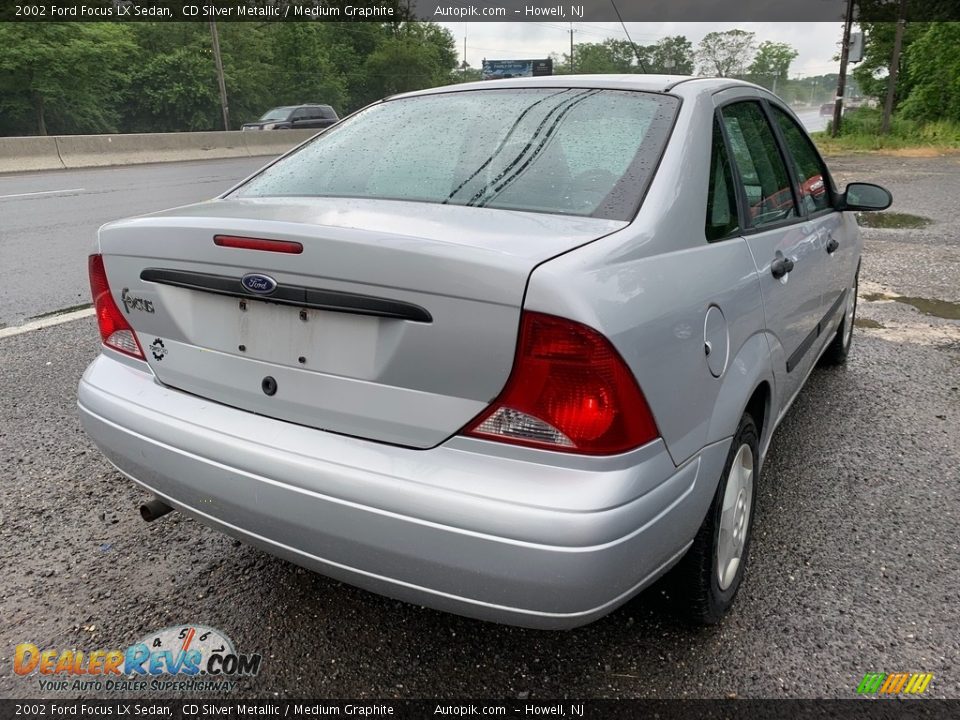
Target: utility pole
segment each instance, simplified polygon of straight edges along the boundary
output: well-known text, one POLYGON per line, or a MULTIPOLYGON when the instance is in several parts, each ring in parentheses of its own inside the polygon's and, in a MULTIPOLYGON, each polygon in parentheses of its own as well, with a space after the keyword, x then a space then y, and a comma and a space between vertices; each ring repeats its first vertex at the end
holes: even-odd
POLYGON ((831 135, 836 138, 840 129, 846 80, 846 76, 849 54, 850 37, 853 18, 853 12, 854 0, 847 0, 839 74, 832 126, 831 135))
POLYGON ((906 20, 907 0, 900 0, 897 25, 896 26, 894 44, 889 72, 888 85, 881 125, 881 134, 889 133, 899 71, 899 63, 906 20))
POLYGON ((570 27, 569 31, 570 39, 570 52, 569 57, 570 71, 571 75, 574 71, 574 35, 573 22, 570 22, 570 27))
POLYGON ((225 84, 219 41, 217 26, 215 21, 210 21, 210 25, 212 40, 212 46, 217 74, 224 126, 224 130, 230 131, 228 108, 228 103, 225 84))

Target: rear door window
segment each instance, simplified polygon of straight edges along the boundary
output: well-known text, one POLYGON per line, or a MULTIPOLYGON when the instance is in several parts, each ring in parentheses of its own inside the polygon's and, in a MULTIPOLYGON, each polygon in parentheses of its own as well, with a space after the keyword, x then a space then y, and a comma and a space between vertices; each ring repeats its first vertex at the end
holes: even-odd
POLYGON ((723 108, 722 115, 725 128, 739 176, 739 181, 746 199, 748 216, 751 226, 756 227, 773 224, 797 217, 797 209, 791 180, 773 132, 759 103, 749 101, 731 104, 723 108))

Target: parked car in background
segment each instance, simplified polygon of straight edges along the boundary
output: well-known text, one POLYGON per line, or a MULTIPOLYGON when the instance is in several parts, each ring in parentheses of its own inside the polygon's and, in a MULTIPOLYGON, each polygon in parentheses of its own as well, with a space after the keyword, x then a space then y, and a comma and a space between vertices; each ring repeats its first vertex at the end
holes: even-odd
POLYGON ((771 437, 819 360, 843 364, 851 350, 862 243, 854 211, 884 209, 892 199, 880 186, 855 182, 840 191, 803 126, 784 103, 762 87, 731 79, 596 75, 539 77, 457 85, 400 95, 370 106, 264 168, 216 200, 104 225, 88 265, 103 349, 80 381, 78 402, 84 429, 120 471, 156 497, 140 510, 149 519, 176 509, 233 536, 337 579, 404 600, 471 616, 532 627, 570 628, 602 617, 673 568, 673 603, 696 622, 716 623, 731 605, 745 575, 756 498, 771 437))
POLYGON ((835 106, 835 102, 829 102, 821 105, 819 113, 821 117, 832 117, 834 113, 835 106))
POLYGON ((270 110, 255 122, 242 124, 241 129, 245 131, 252 130, 309 129, 314 128, 326 128, 337 122, 339 118, 335 110, 330 105, 308 104, 304 105, 278 107, 270 110))

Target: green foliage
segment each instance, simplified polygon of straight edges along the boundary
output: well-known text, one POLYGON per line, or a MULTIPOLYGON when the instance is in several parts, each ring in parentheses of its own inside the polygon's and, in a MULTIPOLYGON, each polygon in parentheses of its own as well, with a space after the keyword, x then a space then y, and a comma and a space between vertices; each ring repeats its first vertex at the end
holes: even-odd
POLYGON ((960 121, 960 23, 931 23, 922 34, 911 44, 906 53, 905 78, 909 91, 901 106, 902 116, 908 119, 929 122, 945 119, 960 121))
MULTIPOLYGON (((861 24, 861 28, 865 34, 864 53, 863 61, 858 64, 852 73, 865 95, 875 98, 882 104, 887 91, 887 80, 889 73, 896 28, 896 22, 866 22, 861 24)), ((929 24, 908 22, 905 27, 900 66, 901 73, 897 90, 898 97, 902 99, 909 95, 911 84, 910 75, 907 71, 907 51, 914 41, 927 30, 929 24)))
POLYGON ((125 132, 161 132, 173 129, 187 131, 218 129, 219 99, 209 33, 205 25, 187 23, 165 26, 144 23, 132 25, 137 47, 130 62, 131 72, 125 94, 125 132))
POLYGON ((798 56, 798 52, 789 44, 764 41, 758 47, 752 63, 749 67, 748 73, 755 82, 771 89, 782 84, 787 80, 790 66, 794 59, 798 56))
POLYGON ((649 55, 648 70, 653 73, 660 73, 680 75, 692 75, 694 71, 695 57, 692 43, 683 35, 664 37, 657 44, 647 47, 649 55))
MULTIPOLYGON (((915 21, 930 17, 930 8, 914 0, 908 6, 901 52, 890 138, 884 141, 880 137, 880 114, 859 112, 841 125, 841 135, 851 142, 853 138, 864 138, 864 142, 900 147, 905 144, 955 146, 957 142, 956 130, 960 122, 960 23, 915 21)), ((882 105, 887 93, 896 26, 893 21, 875 22, 862 23, 866 36, 864 59, 852 73, 865 94, 875 98, 882 105)))
POLYGON ((338 73, 330 56, 331 50, 328 40, 328 33, 321 23, 280 23, 274 28, 270 38, 272 43, 272 75, 271 79, 273 105, 289 105, 309 102, 330 104, 337 108, 343 108, 347 97, 347 92, 343 76, 338 73))
POLYGON ((571 72, 582 74, 615 73, 621 74, 640 73, 658 73, 688 75, 693 73, 694 65, 693 46, 685 36, 680 35, 663 38, 656 44, 647 46, 639 45, 635 48, 629 41, 620 39, 608 39, 598 43, 579 43, 575 45, 573 69, 571 69, 569 55, 552 54, 555 74, 567 74, 571 72))
MULTIPOLYGON (((641 72, 633 46, 627 40, 607 39, 599 43, 577 43, 574 52, 573 72, 584 74, 613 73, 634 73, 641 72)), ((566 64, 569 64, 569 58, 565 58, 566 64)), ((643 53, 641 49, 641 58, 643 53)))
POLYGON ((366 82, 362 88, 364 104, 385 96, 455 82, 452 72, 458 63, 454 39, 450 31, 435 24, 405 23, 393 36, 382 42, 367 57, 363 65, 366 82))
MULTIPOLYGON (((209 23, 0 23, 0 135, 221 130, 223 124, 209 23)), ((342 115, 388 94, 464 80, 464 75, 457 72, 456 43, 448 30, 434 23, 217 23, 232 130, 277 105, 314 102, 331 104, 342 115)))
POLYGON ((814 134, 814 138, 821 149, 831 152, 864 151, 926 147, 943 149, 960 147, 960 121, 947 119, 925 122, 905 118, 901 115, 893 115, 890 134, 880 135, 881 119, 881 110, 873 108, 861 108, 844 114, 839 137, 831 138, 828 132, 814 134))
POLYGON ((727 31, 707 33, 699 44, 696 54, 701 74, 722 77, 744 76, 750 63, 754 50, 755 33, 736 29, 727 31))
POLYGON ((127 60, 134 47, 129 26, 116 24, 72 23, 0 23, 0 132, 15 134, 88 133, 117 131, 122 117, 121 97, 129 79, 127 60))

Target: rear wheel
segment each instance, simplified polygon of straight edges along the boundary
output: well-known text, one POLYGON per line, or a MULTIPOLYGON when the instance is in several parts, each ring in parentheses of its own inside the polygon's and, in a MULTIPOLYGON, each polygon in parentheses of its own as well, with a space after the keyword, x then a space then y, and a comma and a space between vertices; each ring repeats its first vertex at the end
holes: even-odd
POLYGON ((714 624, 720 621, 732 604, 742 581, 749 550, 756 482, 758 474, 758 431, 750 414, 744 414, 735 433, 719 485, 708 513, 690 549, 674 570, 674 591, 683 614, 690 621, 702 624, 714 624))
POLYGON ((844 304, 844 315, 834 338, 822 356, 824 364, 833 365, 840 365, 845 363, 851 349, 857 302, 859 268, 854 278, 853 287, 848 290, 848 294, 844 304))

